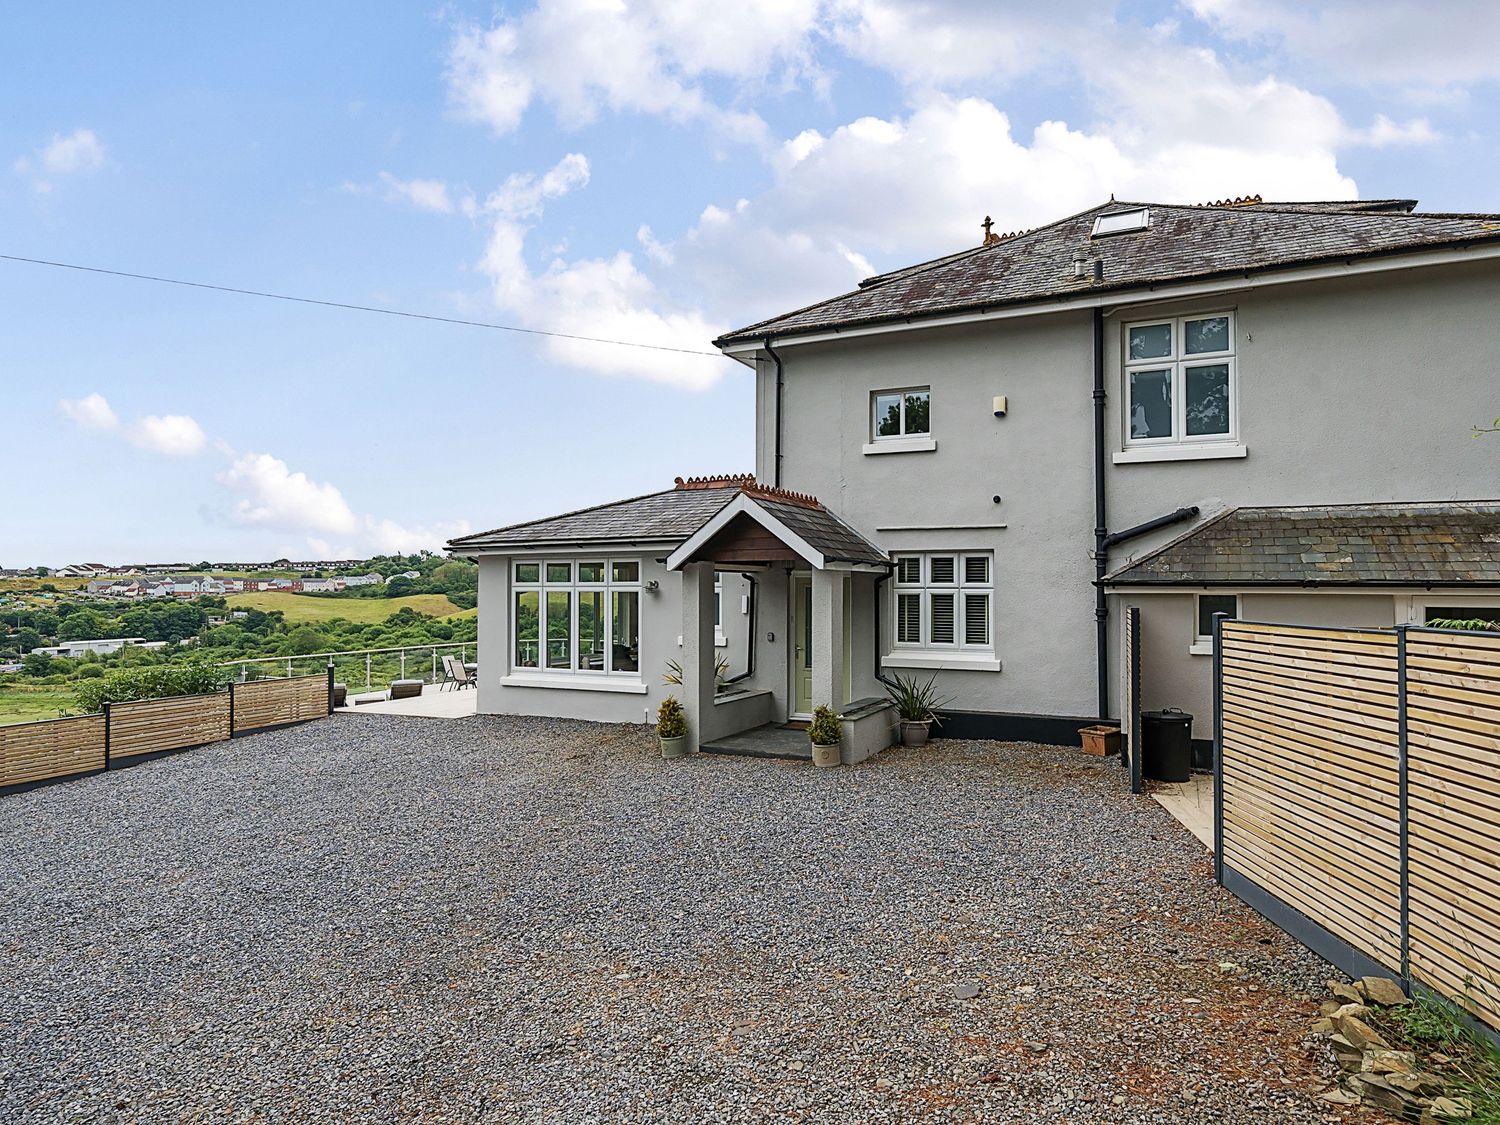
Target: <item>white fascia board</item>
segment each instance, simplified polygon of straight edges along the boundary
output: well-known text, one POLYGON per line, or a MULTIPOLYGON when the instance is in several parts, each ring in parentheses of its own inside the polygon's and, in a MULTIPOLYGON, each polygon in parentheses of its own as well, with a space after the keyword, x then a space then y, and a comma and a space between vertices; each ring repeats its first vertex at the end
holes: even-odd
MULTIPOLYGON (((1181 298, 1237 292, 1310 281, 1406 270, 1465 261, 1488 260, 1500 257, 1500 242, 1487 241, 1471 249, 1450 249, 1404 255, 1390 255, 1310 267, 1248 271, 1238 277, 1187 283, 1161 282, 1138 287, 1056 299, 1039 298, 1025 303, 970 313, 913 317, 906 320, 782 335, 769 333, 777 348, 861 337, 1043 315, 1060 312, 1145 303, 1156 304, 1181 298)), ((743 341, 720 349, 731 357, 756 354, 764 347, 764 339, 743 341)))
POLYGON ((737 515, 745 514, 759 523, 816 569, 825 569, 825 560, 823 555, 743 492, 723 507, 667 558, 667 570, 680 570, 697 550, 722 529, 737 515))
POLYGON ((566 540, 525 546, 502 546, 461 548, 454 552, 469 558, 489 556, 509 557, 572 556, 600 555, 604 556, 643 555, 676 548, 680 539, 664 540, 634 540, 602 541, 595 543, 580 543, 566 540))

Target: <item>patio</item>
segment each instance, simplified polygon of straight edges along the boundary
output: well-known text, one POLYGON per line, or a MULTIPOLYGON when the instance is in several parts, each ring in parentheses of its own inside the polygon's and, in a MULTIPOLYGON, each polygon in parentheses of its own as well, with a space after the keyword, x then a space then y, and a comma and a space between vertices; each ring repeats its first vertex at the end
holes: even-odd
POLYGON ((642 728, 495 716, 432 722, 362 710, 0 800, 0 1021, 0 1118, 17 1122, 202 1117, 392 1121, 718 1120, 1314 1123, 1347 1113, 1314 1101, 1321 1073, 1299 1046, 1326 967, 1212 884, 1205 855, 1157 803, 1124 793, 1117 766, 1051 747, 946 741, 826 772, 797 763, 700 756, 665 764, 642 728))

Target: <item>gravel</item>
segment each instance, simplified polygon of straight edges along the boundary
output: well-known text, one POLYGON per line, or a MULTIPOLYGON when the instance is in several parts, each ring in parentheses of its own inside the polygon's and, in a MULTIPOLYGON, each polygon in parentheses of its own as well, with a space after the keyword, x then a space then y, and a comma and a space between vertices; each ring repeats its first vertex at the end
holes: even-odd
POLYGON ((484 716, 452 721, 367 715, 334 717, 0 800, 0 1119, 7 1121, 906 1121, 1299 1123, 1363 1119, 1314 1100, 1333 1070, 1302 1041, 1329 968, 1213 885, 1207 855, 1157 804, 1127 794, 1120 767, 1054 747, 945 740, 829 772, 798 763, 700 757, 665 764, 644 728, 484 716))

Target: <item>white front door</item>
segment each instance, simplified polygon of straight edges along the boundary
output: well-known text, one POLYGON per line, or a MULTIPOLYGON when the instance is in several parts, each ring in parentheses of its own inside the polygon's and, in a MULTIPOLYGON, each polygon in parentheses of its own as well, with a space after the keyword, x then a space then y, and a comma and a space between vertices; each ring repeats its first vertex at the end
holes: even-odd
POLYGON ((793 698, 793 718, 810 718, 813 706, 812 665, 813 656, 812 635, 812 584, 810 574, 802 573, 791 576, 792 627, 790 637, 793 698))

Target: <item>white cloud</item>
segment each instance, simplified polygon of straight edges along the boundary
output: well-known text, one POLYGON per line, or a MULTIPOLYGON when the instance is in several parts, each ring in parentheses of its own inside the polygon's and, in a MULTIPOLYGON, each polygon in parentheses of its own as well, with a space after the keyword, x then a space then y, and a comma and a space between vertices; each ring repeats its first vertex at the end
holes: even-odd
POLYGON ((466 520, 440 522, 429 525, 404 526, 388 518, 380 519, 366 516, 364 523, 365 540, 368 550, 376 554, 411 553, 424 549, 439 551, 444 549, 448 540, 468 534, 473 528, 466 520))
MULTIPOLYGON (((701 350, 726 326, 711 322, 695 309, 676 307, 624 250, 610 257, 569 261, 557 256, 543 271, 534 272, 524 256, 530 221, 540 218, 543 202, 587 183, 588 163, 580 154, 570 154, 542 176, 514 175, 487 201, 486 209, 494 215, 480 269, 490 278, 495 305, 530 327, 548 331, 701 350)), ((725 361, 717 358, 553 338, 544 345, 553 359, 604 374, 635 376, 692 389, 708 387, 723 373, 725 361)))
POLYGON ((1290 59, 1316 67, 1318 73, 1374 85, 1411 84, 1438 87, 1500 79, 1500 54, 1494 47, 1500 36, 1500 6, 1489 0, 1322 0, 1184 0, 1184 6, 1226 37, 1269 48, 1290 59))
POLYGON ((34 154, 16 159, 12 169, 19 175, 31 177, 34 190, 41 192, 51 191, 55 178, 66 176, 91 173, 103 167, 106 162, 105 149, 91 129, 81 128, 67 135, 54 134, 50 141, 34 154))
POLYGON ((285 462, 267 453, 246 453, 236 458, 229 468, 217 476, 219 483, 236 497, 231 519, 239 524, 288 531, 348 535, 356 531, 360 525, 339 489, 331 483, 317 483, 301 472, 293 472, 285 462))
POLYGON ((757 114, 717 104, 704 90, 703 79, 728 78, 738 85, 769 81, 775 71, 793 75, 808 67, 808 37, 816 25, 820 5, 814 0, 748 0, 716 6, 710 18, 696 5, 659 0, 627 4, 620 0, 555 0, 486 29, 470 25, 456 34, 447 64, 450 98, 461 116, 487 124, 499 135, 515 131, 533 102, 544 101, 567 128, 588 124, 603 110, 659 115, 677 122, 707 122, 723 138, 755 142, 765 135, 765 124, 757 114))
POLYGON ((61 413, 83 429, 88 430, 102 431, 115 429, 119 423, 118 417, 103 396, 96 392, 77 400, 65 399, 60 401, 58 406, 61 413))
POLYGON ((160 416, 146 416, 139 419, 130 430, 130 438, 138 447, 170 456, 190 456, 202 452, 208 444, 207 436, 197 422, 189 416, 168 414, 160 416))
POLYGON ((1351 142, 1379 148, 1395 145, 1423 145, 1435 143, 1441 140, 1441 135, 1434 130, 1426 119, 1418 118, 1402 123, 1395 122, 1384 114, 1378 114, 1369 128, 1352 131, 1351 142))
POLYGON ((452 214, 455 210, 455 205, 449 194, 447 185, 440 180, 424 179, 400 180, 383 170, 380 174, 381 182, 387 190, 387 198, 402 200, 421 210, 442 214, 452 214))

